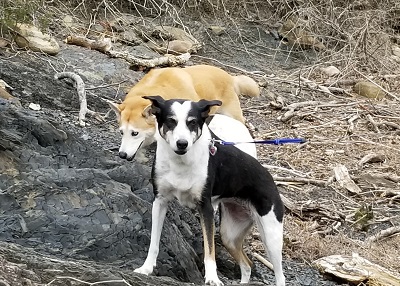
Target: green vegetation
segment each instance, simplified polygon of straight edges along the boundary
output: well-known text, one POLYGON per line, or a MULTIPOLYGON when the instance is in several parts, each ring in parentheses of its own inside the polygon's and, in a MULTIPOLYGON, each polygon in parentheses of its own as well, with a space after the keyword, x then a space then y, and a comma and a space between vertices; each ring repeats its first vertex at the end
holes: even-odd
POLYGON ((37 0, 33 1, 27 0, 0 0, 0 28, 5 29, 14 27, 18 23, 34 23, 42 27, 47 27, 50 21, 49 17, 46 17, 46 9, 45 1, 37 0))

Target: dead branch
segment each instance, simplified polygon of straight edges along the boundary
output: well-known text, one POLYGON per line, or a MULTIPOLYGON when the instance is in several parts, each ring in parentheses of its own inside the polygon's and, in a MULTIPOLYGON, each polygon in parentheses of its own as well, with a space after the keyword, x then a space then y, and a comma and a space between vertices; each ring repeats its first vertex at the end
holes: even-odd
POLYGON ((292 170, 287 168, 276 166, 265 164, 262 165, 262 166, 267 169, 276 169, 291 173, 298 176, 305 177, 306 175, 298 171, 292 170))
POLYGON ((400 130, 400 125, 397 124, 392 122, 384 121, 383 122, 377 123, 377 127, 386 126, 391 128, 394 129, 400 130))
POLYGON ((336 221, 340 221, 340 220, 345 218, 344 214, 335 210, 329 209, 325 206, 321 206, 317 203, 312 201, 303 202, 303 203, 296 202, 296 203, 292 201, 286 197, 282 194, 280 194, 281 199, 285 207, 291 212, 296 215, 302 218, 304 213, 317 213, 321 214, 326 217, 336 221))
POLYGON ((117 58, 121 58, 125 60, 134 66, 142 67, 151 68, 158 66, 178 66, 183 64, 187 62, 191 57, 190 53, 185 53, 177 56, 173 55, 167 55, 162 57, 151 59, 152 60, 138 58, 127 52, 120 52, 112 50, 111 39, 109 38, 104 38, 97 40, 92 40, 87 38, 83 36, 76 36, 70 35, 65 40, 67 44, 72 44, 100 51, 100 52, 107 53, 110 57, 117 58))
POLYGON ((152 60, 138 58, 127 52, 121 52, 110 50, 108 53, 111 57, 124 59, 132 65, 140 67, 152 68, 158 66, 177 66, 181 65, 185 63, 190 59, 191 55, 188 53, 176 56, 172 55, 167 55, 162 57, 151 59, 152 60))
POLYGON ((337 181, 342 188, 346 189, 351 193, 360 194, 361 190, 350 177, 350 176, 347 169, 344 165, 338 164, 333 170, 337 181))
POLYGON ((391 236, 395 234, 400 233, 400 226, 396 226, 383 230, 382 230, 376 234, 366 239, 364 243, 367 244, 381 240, 387 237, 391 236))
POLYGON ((349 126, 347 131, 348 131, 349 134, 352 134, 354 131, 354 121, 355 121, 361 117, 357 114, 355 115, 354 115, 348 119, 349 126))
POLYGON ((319 186, 326 186, 327 184, 327 182, 322 180, 313 179, 298 177, 287 177, 273 176, 273 178, 275 181, 292 182, 307 184, 311 184, 319 186))
POLYGON ((380 154, 371 153, 364 156, 358 163, 359 166, 361 166, 367 163, 372 163, 383 162, 385 159, 384 155, 380 154))
POLYGON ((85 118, 87 113, 91 115, 97 117, 95 118, 101 121, 102 121, 102 119, 96 112, 89 109, 88 110, 87 104, 87 100, 86 96, 85 85, 82 79, 78 74, 70 72, 61 72, 63 73, 58 73, 54 75, 54 78, 57 79, 70 78, 74 80, 78 95, 79 96, 80 108, 78 117, 80 126, 83 127, 85 126, 85 118))
POLYGON ((385 144, 377 143, 362 136, 358 135, 357 135, 360 139, 366 143, 378 146, 383 148, 392 150, 397 152, 400 153, 400 149, 397 149, 390 146, 388 146, 385 144))
POLYGON ((289 110, 282 115, 278 117, 278 120, 284 122, 288 121, 290 119, 294 116, 295 116, 295 111, 299 109, 300 108, 308 106, 312 106, 317 105, 322 103, 318 101, 307 101, 303 102, 300 102, 291 104, 281 109, 284 110, 289 110))
POLYGON ((45 285, 47 286, 51 285, 58 280, 71 280, 83 284, 91 286, 93 285, 108 284, 122 283, 126 285, 131 286, 126 280, 110 280, 106 281, 90 282, 85 281, 74 277, 62 276, 58 276, 48 283, 45 285))
POLYGON ((339 87, 328 86, 320 85, 311 80, 308 79, 300 76, 299 78, 303 84, 304 83, 308 88, 313 89, 332 95, 334 93, 340 93, 347 94, 349 93, 345 90, 339 87))
POLYGON ((370 114, 369 113, 366 117, 368 121, 372 125, 375 132, 380 133, 380 131, 378 127, 378 125, 374 120, 370 114))
POLYGON ((110 38, 103 38, 96 40, 92 40, 82 36, 69 35, 64 41, 68 44, 76 45, 80 46, 99 51, 103 53, 110 51, 112 47, 111 40, 110 38))
POLYGON ((355 79, 340 79, 342 80, 330 81, 325 82, 326 85, 333 86, 352 86, 356 84, 359 80, 355 79))
POLYGON ((259 254, 255 252, 252 252, 252 256, 258 260, 270 269, 273 270, 273 265, 269 261, 259 254))
POLYGON ((335 255, 320 258, 312 263, 323 273, 328 273, 345 280, 357 284, 368 281, 368 285, 400 285, 400 277, 392 273, 387 269, 371 262, 361 257, 357 254, 353 253, 352 257, 347 256, 335 255))
MULTIPOLYGON (((369 174, 372 178, 383 179, 381 178, 389 180, 393 182, 398 183, 400 182, 400 176, 399 176, 388 174, 378 173, 380 174, 369 174)), ((359 178, 355 177, 355 179, 359 180, 359 178)))

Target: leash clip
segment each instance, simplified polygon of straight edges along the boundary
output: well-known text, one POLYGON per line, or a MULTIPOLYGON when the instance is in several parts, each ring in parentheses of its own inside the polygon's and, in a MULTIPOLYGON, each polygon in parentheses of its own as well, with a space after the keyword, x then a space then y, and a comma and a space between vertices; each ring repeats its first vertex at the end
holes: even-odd
POLYGON ((215 144, 217 140, 213 139, 210 140, 209 151, 212 156, 214 156, 215 155, 218 149, 215 145, 215 144))

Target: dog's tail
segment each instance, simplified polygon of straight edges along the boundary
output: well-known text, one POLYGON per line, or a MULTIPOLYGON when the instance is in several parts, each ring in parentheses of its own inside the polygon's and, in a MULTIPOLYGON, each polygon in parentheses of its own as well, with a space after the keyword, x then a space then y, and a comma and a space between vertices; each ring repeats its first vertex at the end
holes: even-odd
POLYGON ((260 94, 260 90, 258 84, 251 78, 247 76, 243 75, 238 75, 240 76, 233 76, 234 84, 234 88, 237 95, 243 95, 253 97, 259 96, 260 94))

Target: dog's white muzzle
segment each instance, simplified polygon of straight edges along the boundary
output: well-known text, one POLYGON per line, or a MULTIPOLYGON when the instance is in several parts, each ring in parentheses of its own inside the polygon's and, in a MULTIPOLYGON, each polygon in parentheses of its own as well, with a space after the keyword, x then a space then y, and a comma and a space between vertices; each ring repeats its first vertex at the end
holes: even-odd
POLYGON ((127 159, 129 161, 133 160, 137 152, 142 146, 146 138, 145 134, 140 132, 137 136, 133 137, 130 133, 131 132, 127 132, 122 136, 122 140, 121 145, 119 149, 119 157, 123 159, 127 159))

